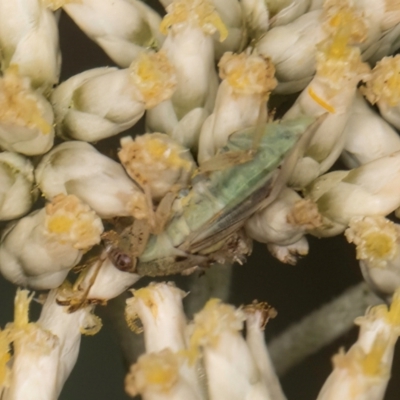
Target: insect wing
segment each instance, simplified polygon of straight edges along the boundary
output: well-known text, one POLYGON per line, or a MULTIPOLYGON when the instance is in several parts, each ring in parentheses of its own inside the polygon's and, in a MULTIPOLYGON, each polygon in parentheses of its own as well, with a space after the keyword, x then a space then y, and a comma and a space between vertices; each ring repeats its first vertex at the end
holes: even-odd
MULTIPOLYGON (((312 135, 320 125, 321 121, 305 117, 290 121, 267 124, 257 152, 251 161, 225 170, 213 172, 210 176, 208 188, 209 192, 208 196, 204 196, 204 188, 199 196, 203 199, 196 199, 196 195, 192 194, 193 207, 188 206, 184 213, 189 226, 194 226, 193 220, 200 209, 213 209, 210 205, 203 204, 211 198, 215 199, 216 204, 225 204, 226 205, 203 224, 192 231, 179 248, 188 251, 195 253, 205 249, 227 237, 240 228, 249 217, 262 206, 264 207, 274 200, 288 179, 291 171, 290 166, 294 164, 293 159, 297 160, 302 154, 312 135), (276 170, 290 153, 290 165, 280 170, 276 170), (294 146, 297 142, 301 146, 294 146), (298 140, 304 136, 304 140, 298 140)), ((227 147, 229 151, 245 150, 251 146, 252 134, 255 128, 232 134, 227 147)))

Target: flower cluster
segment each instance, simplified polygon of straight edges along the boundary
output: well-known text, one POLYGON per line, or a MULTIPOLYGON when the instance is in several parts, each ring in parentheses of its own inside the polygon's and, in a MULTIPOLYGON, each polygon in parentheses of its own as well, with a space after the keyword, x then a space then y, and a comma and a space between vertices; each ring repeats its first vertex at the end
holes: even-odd
POLYGON ((155 284, 134 291, 126 310, 128 324, 136 331, 144 330, 146 352, 132 367, 126 379, 126 392, 148 399, 285 399, 262 336, 265 323, 277 313, 263 302, 237 309, 225 303, 232 263, 243 263, 252 249, 252 240, 265 244, 271 254, 283 263, 294 264, 310 251, 307 236, 328 237, 343 234, 355 246, 362 274, 370 289, 392 304, 389 310, 384 306, 370 309, 357 323, 361 326, 358 342, 347 352, 334 356, 334 370, 317 399, 345 398, 363 400, 380 400, 384 396, 400 324, 400 226, 389 218, 391 213, 400 216, 400 58, 394 54, 400 49, 400 1, 387 0, 160 0, 166 12, 163 16, 139 0, 0 0, 0 221, 7 222, 0 238, 0 273, 15 285, 46 291, 41 315, 37 323, 29 323, 27 311, 32 296, 25 290, 17 291, 15 321, 0 332, 0 399, 25 399, 43 374, 49 379, 38 398, 56 399, 78 356, 80 333, 95 333, 99 326, 92 308, 122 294, 143 276, 190 275, 194 301, 190 314, 201 309, 189 324, 181 306, 184 292, 171 284, 155 284), (108 55, 115 65, 88 69, 60 82, 61 62, 58 29, 59 13, 67 13, 80 29, 108 55), (126 133, 141 120, 145 123, 145 133, 133 138, 126 133), (332 170, 339 157, 347 169, 332 170), (222 298, 207 301, 211 294, 222 298))

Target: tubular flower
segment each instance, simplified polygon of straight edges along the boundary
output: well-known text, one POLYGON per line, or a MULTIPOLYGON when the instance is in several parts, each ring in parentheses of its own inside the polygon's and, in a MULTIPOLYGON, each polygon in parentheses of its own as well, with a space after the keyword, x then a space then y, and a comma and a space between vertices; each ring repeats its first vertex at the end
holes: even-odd
POLYGON ((140 1, 134 0, 104 0, 100 2, 96 0, 70 0, 63 5, 63 8, 88 37, 99 45, 115 63, 124 68, 128 67, 134 59, 136 59, 140 53, 159 48, 163 40, 158 28, 162 18, 151 8, 140 1))
POLYGON ((51 99, 55 112, 57 134, 63 137, 76 139, 91 142, 100 140, 115 135, 132 127, 143 115, 145 111, 170 98, 175 90, 176 78, 175 72, 164 53, 160 53, 142 54, 126 69, 120 70, 113 68, 98 68, 86 71, 75 76, 64 82, 54 90, 51 99))
POLYGON ((18 218, 28 213, 38 194, 34 187, 33 166, 29 160, 15 153, 7 152, 1 152, 0 157, 0 220, 9 220, 18 218))
POLYGON ((400 285, 400 226, 383 217, 357 217, 350 219, 349 228, 345 231, 345 235, 348 241, 356 245, 357 257, 360 261, 360 267, 365 279, 370 285, 374 289, 380 294, 391 296, 400 285))
MULTIPOLYGON (((221 27, 218 31, 213 34, 213 37, 215 56, 216 61, 221 58, 226 51, 240 51, 243 47, 248 39, 242 12, 241 3, 237 0, 212 0, 212 4, 220 17, 222 22, 226 29, 221 27), (226 30, 226 38, 222 41, 219 36, 221 29, 226 30)), ((168 11, 174 0, 161 0, 160 2, 168 11)), ((186 3, 190 6, 190 2, 186 3)))
POLYGON ((366 87, 361 90, 371 104, 376 104, 383 118, 393 125, 398 129, 400 128, 400 74, 400 54, 393 57, 386 57, 377 63, 373 70, 370 78, 367 82, 366 87))
POLYGON ((205 398, 195 390, 193 383, 185 374, 185 370, 188 362, 185 357, 172 351, 168 348, 156 353, 148 353, 140 356, 137 363, 131 366, 130 371, 126 377, 125 382, 125 389, 130 396, 134 396, 140 394, 144 400, 153 400, 151 399, 166 400, 170 399, 179 400, 187 400, 185 399, 201 400, 205 398))
POLYGON ((311 140, 303 158, 299 160, 294 173, 289 181, 289 185, 298 188, 303 188, 314 179, 329 169, 337 159, 342 151, 345 141, 344 128, 350 116, 351 106, 357 94, 357 85, 360 80, 366 79, 369 73, 369 67, 361 61, 359 48, 348 46, 349 36, 345 36, 340 31, 332 38, 318 45, 317 60, 317 73, 311 82, 301 94, 292 107, 285 115, 283 119, 292 119, 301 115, 318 116, 329 113, 325 120, 311 140))
POLYGON ((70 374, 77 360, 78 356, 81 338, 82 334, 89 335, 94 335, 100 330, 102 325, 100 319, 92 313, 94 306, 88 306, 78 310, 73 313, 69 313, 66 307, 59 305, 56 298, 62 288, 56 289, 50 291, 44 303, 37 325, 42 329, 50 332, 58 338, 60 350, 59 355, 59 364, 57 372, 57 398, 66 380, 70 374))
POLYGON ((259 303, 254 300, 253 304, 244 307, 244 311, 246 316, 246 341, 259 370, 261 379, 268 390, 269 398, 275 400, 285 400, 286 398, 283 392, 276 374, 266 345, 265 346, 264 329, 269 319, 276 317, 277 313, 275 309, 266 303, 259 303))
POLYGON ((4 74, 0 79, 0 146, 5 150, 17 152, 30 156, 43 154, 49 150, 53 145, 54 138, 53 121, 53 112, 51 106, 41 94, 31 89, 29 78, 26 78, 19 74, 18 67, 13 67, 6 70, 4 74))
POLYGON ((43 91, 49 91, 53 85, 57 83, 59 78, 61 59, 58 40, 58 34, 57 23, 52 11, 46 8, 46 5, 40 0, 24 0, 16 3, 5 0, 0 0, 0 47, 2 51, 2 67, 3 71, 11 66, 17 66, 22 76, 29 77, 34 88, 38 88, 43 91))
POLYGON ((159 202, 169 191, 178 191, 182 188, 187 187, 196 165, 191 155, 189 150, 177 143, 171 138, 165 134, 156 133, 137 136, 134 141, 131 137, 126 137, 121 140, 121 149, 117 154, 129 176, 142 187, 147 187, 150 192, 152 198, 159 202))
POLYGON ((360 333, 357 341, 346 354, 342 351, 333 358, 334 369, 322 388, 317 400, 324 400, 340 398, 363 400, 380 400, 384 398, 385 391, 390 375, 395 342, 400 333, 400 306, 399 292, 396 292, 389 310, 385 305, 370 308, 365 317, 357 318, 355 322, 360 326, 360 333))
POLYGON ((367 102, 360 93, 358 93, 352 107, 350 116, 344 129, 345 144, 342 156, 342 160, 348 168, 355 168, 366 163, 400 150, 400 138, 396 131, 377 113, 369 106, 367 102))
POLYGON ((368 163, 350 171, 335 171, 323 175, 314 181, 305 189, 306 197, 317 204, 319 213, 323 216, 323 222, 321 226, 310 231, 318 236, 331 236, 343 232, 352 217, 375 216, 386 216, 400 206, 400 151, 368 163))
POLYGON ((17 290, 14 305, 14 322, 6 326, 6 330, 8 331, 9 339, 13 346, 14 352, 12 358, 12 365, 9 378, 9 385, 4 391, 2 397, 7 400, 12 400, 34 398, 49 400, 53 399, 57 397, 57 376, 60 359, 60 342, 58 337, 47 330, 43 329, 35 323, 29 323, 28 315, 30 302, 33 296, 28 296, 29 292, 25 290, 17 290), (45 375, 46 379, 42 379, 45 375))
POLYGON ((162 48, 175 68, 177 76, 177 85, 176 90, 171 99, 162 103, 147 112, 146 119, 146 124, 151 131, 166 133, 186 147, 191 148, 196 147, 201 126, 214 107, 215 99, 218 86, 218 79, 214 64, 214 48, 212 35, 218 31, 221 42, 227 35, 227 30, 210 0, 176 0, 167 7, 168 14, 164 17, 160 28, 163 33, 168 34, 162 48))
POLYGON ((62 283, 71 268, 79 262, 84 252, 100 242, 100 236, 103 230, 102 222, 88 206, 84 204, 76 197, 71 195, 67 196, 61 194, 57 196, 43 209, 34 212, 18 221, 4 232, 0 248, 0 270, 5 277, 16 284, 41 289, 48 289, 57 287, 62 283))
POLYGON ((226 145, 229 135, 236 131, 256 125, 271 92, 276 86, 274 75, 275 69, 271 62, 256 53, 245 52, 240 54, 225 53, 218 64, 222 81, 219 87, 213 113, 208 117, 203 126, 200 134, 198 160, 200 164, 214 156, 220 148, 226 145))
POLYGON ((197 365, 189 361, 190 352, 187 351, 188 338, 186 328, 186 319, 181 301, 186 294, 172 284, 164 283, 153 283, 147 287, 132 291, 134 297, 127 300, 126 317, 129 326, 136 332, 140 330, 135 321, 139 317, 144 331, 145 345, 147 354, 141 357, 136 365, 132 366, 129 374, 126 379, 126 388, 129 394, 141 393, 145 399, 153 398, 152 391, 163 393, 164 398, 171 396, 175 399, 185 398, 202 399, 203 397, 197 374, 197 365), (174 375, 164 375, 165 368, 174 375))
POLYGON ((186 319, 183 311, 182 302, 182 298, 186 295, 183 291, 177 288, 173 284, 163 283, 155 283, 144 288, 132 291, 134 297, 127 300, 126 317, 129 325, 135 330, 139 329, 135 322, 139 317, 145 333, 145 345, 147 353, 156 352, 168 348, 175 352, 186 348, 187 343, 186 330, 186 319))
POLYGON ((50 200, 59 194, 72 194, 78 197, 92 208, 101 218, 112 218, 118 216, 134 216, 138 218, 146 218, 148 213, 148 208, 144 194, 126 174, 122 166, 109 158, 101 154, 92 146, 87 143, 75 141, 71 141, 59 145, 43 157, 35 171, 36 180, 45 197, 50 200))
POLYGON ((220 303, 218 299, 210 299, 200 313, 195 315, 191 329, 190 346, 194 355, 201 348, 207 379, 209 399, 214 400, 223 398, 236 399, 257 398, 270 399, 268 391, 260 377, 260 372, 250 350, 240 332, 243 327, 243 322, 246 317, 242 310, 236 310, 232 306, 220 303))

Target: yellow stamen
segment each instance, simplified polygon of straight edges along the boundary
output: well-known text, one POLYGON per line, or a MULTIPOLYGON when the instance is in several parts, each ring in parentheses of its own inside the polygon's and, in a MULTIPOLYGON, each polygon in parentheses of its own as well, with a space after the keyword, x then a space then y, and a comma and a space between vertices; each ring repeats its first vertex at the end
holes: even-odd
POLYGON ((322 107, 330 113, 335 113, 335 108, 326 102, 321 98, 313 91, 311 87, 308 88, 308 93, 313 100, 322 107))
POLYGON ((53 198, 52 202, 46 205, 46 217, 45 221, 48 234, 53 235, 54 239, 61 243, 70 243, 75 249, 87 249, 100 242, 100 236, 103 231, 103 227, 100 218, 85 204, 80 201, 76 196, 61 194, 53 198))
POLYGON ((17 329, 22 329, 27 327, 29 323, 29 309, 30 303, 33 297, 33 292, 29 297, 29 291, 25 290, 17 289, 16 296, 14 302, 14 322, 13 327, 17 329))
POLYGON ((161 51, 157 53, 141 53, 137 60, 134 61, 129 68, 131 72, 130 76, 132 81, 142 94, 146 109, 147 108, 152 108, 163 101, 168 99, 173 95, 177 82, 175 70, 164 52, 161 51))
POLYGON ((13 65, 5 71, 4 75, 0 80, 0 123, 4 123, 8 125, 14 125, 21 126, 33 129, 37 129, 43 134, 49 134, 52 129, 51 125, 46 121, 43 115, 43 111, 39 108, 37 99, 33 91, 30 89, 29 82, 18 74, 18 67, 13 65))
POLYGON ((393 326, 400 327, 400 289, 397 289, 394 294, 393 297, 389 310, 387 314, 387 319, 389 323, 393 326))
POLYGON ((190 23, 202 29, 207 34, 212 34, 217 30, 219 33, 221 42, 225 40, 228 35, 228 31, 211 1, 207 0, 175 0, 171 5, 167 7, 168 14, 163 19, 160 26, 160 30, 164 35, 168 35, 168 29, 173 25, 185 23, 190 23))
POLYGON ((399 227, 392 222, 383 217, 366 217, 362 218, 353 218, 350 222, 349 227, 345 233, 347 240, 355 244, 357 252, 357 259, 363 260, 367 260, 375 267, 385 267, 387 262, 392 259, 397 255, 398 247, 397 242, 400 232, 399 227))
POLYGON ((274 78, 275 68, 271 61, 256 54, 250 54, 246 53, 236 54, 230 52, 226 52, 221 59, 218 65, 221 79, 225 79, 237 94, 261 94, 264 98, 268 99, 270 92, 276 87, 277 83, 276 79, 274 78))
POLYGON ((378 336, 373 343, 371 348, 369 352, 362 357, 361 362, 362 369, 364 374, 368 376, 374 376, 378 377, 383 375, 387 371, 383 367, 382 362, 382 358, 387 347, 387 341, 383 340, 383 338, 378 335, 378 336))
POLYGON ((10 348, 9 343, 10 341, 7 329, 2 331, 0 331, 0 388, 7 383, 8 373, 9 375, 9 369, 7 366, 7 364, 10 359, 10 354, 9 352, 10 348))
POLYGON ((389 106, 394 107, 400 103, 400 55, 396 55, 395 57, 386 57, 377 63, 371 74, 370 78, 367 82, 366 88, 363 88, 363 93, 372 104, 374 104, 379 101, 386 102, 389 106))

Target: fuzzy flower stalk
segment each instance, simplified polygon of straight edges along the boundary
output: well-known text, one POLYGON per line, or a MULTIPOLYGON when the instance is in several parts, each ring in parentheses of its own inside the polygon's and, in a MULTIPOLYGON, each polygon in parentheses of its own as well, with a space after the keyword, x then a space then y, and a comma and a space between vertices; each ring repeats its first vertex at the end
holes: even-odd
POLYGON ((0 270, 4 277, 17 285, 28 286, 37 289, 49 289, 58 287, 64 280, 71 268, 78 264, 84 252, 100 242, 100 236, 103 231, 103 226, 101 220, 88 206, 72 195, 65 196, 61 194, 56 197, 42 209, 35 211, 7 228, 3 234, 0 246, 0 270))
POLYGON ((51 102, 54 108, 57 133, 60 137, 91 142, 97 141, 115 135, 132 127, 144 114, 146 110, 152 108, 171 97, 176 87, 176 79, 175 70, 168 59, 165 52, 141 54, 133 61, 129 68, 121 69, 105 67, 86 71, 72 77, 57 87, 51 97, 51 102))

